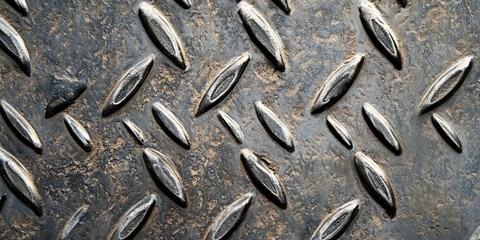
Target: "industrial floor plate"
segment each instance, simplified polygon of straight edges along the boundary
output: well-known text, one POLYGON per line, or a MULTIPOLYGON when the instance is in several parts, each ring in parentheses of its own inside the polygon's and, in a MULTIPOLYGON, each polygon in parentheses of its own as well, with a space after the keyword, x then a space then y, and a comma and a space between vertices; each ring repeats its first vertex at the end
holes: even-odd
POLYGON ((0 239, 405 239, 480 239, 480 151, 480 0, 405 1, 395 0, 262 0, 220 1, 174 0, 160 1, 138 0, 48 0, 0 0, 0 176, 0 239))

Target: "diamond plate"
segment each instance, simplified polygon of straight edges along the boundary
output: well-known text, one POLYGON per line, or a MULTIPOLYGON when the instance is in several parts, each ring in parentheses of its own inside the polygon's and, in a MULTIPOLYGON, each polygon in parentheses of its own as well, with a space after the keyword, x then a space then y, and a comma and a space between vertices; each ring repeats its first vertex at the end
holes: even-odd
POLYGON ((216 238, 249 239, 300 239, 340 237, 349 239, 478 239, 480 220, 480 138, 480 64, 479 26, 480 6, 477 0, 431 1, 326 0, 322 1, 188 1, 136 1, 10 0, 0 2, 0 80, 0 94, 6 114, 0 120, 0 148, 12 156, 4 155, 0 197, 0 239, 101 239, 116 238, 153 239, 193 239, 216 238), (381 172, 358 173, 354 158, 357 151, 374 160, 381 172), (173 163, 159 161, 145 163, 144 149, 155 149, 173 163), (345 61, 362 55, 361 70, 343 69, 345 61), (242 163, 242 149, 251 149, 257 162, 242 163), (361 110, 366 102, 374 106, 376 112, 365 119, 361 110), (248 67, 238 68, 230 61, 248 55, 248 67), (395 215, 385 212, 385 199, 394 199, 395 215), (322 110, 311 114, 315 98, 321 95, 322 110), (195 116, 205 96, 209 110, 195 116), (172 195, 181 193, 188 197, 188 205, 172 195), (147 71, 135 65, 148 58, 147 71), (105 104, 116 109, 102 117, 105 104), (401 154, 396 150, 393 138, 401 144, 401 154), (348 208, 350 202, 361 203, 360 207, 348 208), (262 103, 260 115, 254 102, 262 103), (390 189, 378 188, 382 182, 390 189))

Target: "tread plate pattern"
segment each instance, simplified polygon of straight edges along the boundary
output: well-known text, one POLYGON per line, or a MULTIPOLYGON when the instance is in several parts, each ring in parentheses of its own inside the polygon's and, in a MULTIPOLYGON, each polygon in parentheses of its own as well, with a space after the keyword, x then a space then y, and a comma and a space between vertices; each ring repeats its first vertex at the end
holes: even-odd
POLYGON ((117 228, 124 238, 133 228, 136 239, 204 239, 219 213, 246 193, 256 193, 246 215, 230 237, 241 239, 309 239, 326 216, 344 203, 356 198, 363 202, 356 220, 341 237, 347 239, 468 239, 480 224, 477 184, 480 180, 478 159, 480 155, 478 92, 480 46, 478 42, 480 9, 476 1, 370 1, 383 19, 382 25, 371 25, 376 35, 368 35, 360 17, 359 2, 347 0, 303 1, 117 1, 27 0, 28 15, 18 12, 6 1, 0 1, 0 15, 17 34, 3 35, 4 45, 22 43, 11 57, 3 50, 0 59, 0 93, 3 99, 16 109, 34 129, 42 144, 41 156, 21 142, 4 120, 0 118, 0 147, 15 156, 28 171, 41 197, 43 216, 38 216, 4 181, 0 181, 0 194, 5 200, 0 213, 0 239, 58 239, 79 206, 89 206, 86 213, 66 237, 74 239, 108 239, 117 228), (387 172, 394 192, 397 211, 394 219, 390 219, 362 185, 352 160, 356 152, 364 152, 387 172), (348 59, 359 54, 364 54, 362 67, 346 93, 325 111, 310 115, 313 100, 330 75, 348 59), (233 59, 246 52, 250 55, 248 66, 228 97, 200 117, 195 117, 198 105, 215 76, 233 59), (142 157, 144 148, 152 148, 170 157, 181 180, 188 203, 185 209, 170 198, 151 177, 142 157), (150 55, 156 59, 147 77, 138 91, 120 110, 106 117, 101 115, 106 98, 127 70, 150 55), (270 160, 266 169, 278 180, 288 205, 282 209, 249 177, 240 156, 243 148, 252 149, 270 160), (396 155, 377 141, 362 117, 362 105, 371 102, 401 136, 402 155, 396 155), (285 151, 267 133, 258 119, 253 102, 261 100, 271 109, 293 136, 295 151, 285 151), (189 150, 163 131, 152 113, 152 106, 158 102, 164 104, 188 134, 189 150), (452 150, 431 123, 434 113, 445 118, 461 140, 462 153, 452 150), (76 119, 91 137, 91 151, 86 152, 77 144, 64 124, 64 113, 76 119), (144 227, 134 228, 140 219, 121 221, 142 198, 152 199, 151 194, 156 194, 153 210, 145 219, 144 227), (215 115, 221 111, 228 113, 238 124, 244 137, 240 145, 215 115), (327 117, 334 116, 343 126, 337 133, 346 136, 345 128, 352 139, 352 151, 341 144, 328 126, 327 117), (143 17, 164 24, 148 33, 140 14, 142 3, 162 13, 143 17), (374 39, 391 49, 394 44, 401 56, 401 70, 395 69, 374 39), (243 2, 256 10, 243 13, 264 22, 250 29, 239 14, 243 2), (130 119, 146 137, 142 144, 124 126, 123 119, 130 119), (428 95, 427 103, 438 100, 438 104, 419 115, 423 100, 428 95), (460 62, 464 74, 460 77, 447 69, 460 62), (291 11, 287 14, 278 3, 286 3, 291 11), (187 8, 177 3, 192 3, 187 8))

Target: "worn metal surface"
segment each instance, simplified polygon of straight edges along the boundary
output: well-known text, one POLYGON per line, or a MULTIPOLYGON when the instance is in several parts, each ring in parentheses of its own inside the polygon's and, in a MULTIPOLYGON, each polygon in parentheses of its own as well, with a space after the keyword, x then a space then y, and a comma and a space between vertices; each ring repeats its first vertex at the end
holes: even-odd
POLYGON ((138 239, 194 239, 230 237, 237 239, 308 239, 312 236, 352 239, 468 239, 480 224, 480 138, 480 63, 480 4, 477 0, 433 1, 397 1, 251 1, 103 1, 0 1, 0 42, 5 51, 0 52, 0 93, 2 104, 0 123, 0 200, 0 239, 95 239, 131 237, 138 239), (146 63, 150 57, 154 58, 152 67, 146 63), (356 62, 347 62, 357 55, 356 62))

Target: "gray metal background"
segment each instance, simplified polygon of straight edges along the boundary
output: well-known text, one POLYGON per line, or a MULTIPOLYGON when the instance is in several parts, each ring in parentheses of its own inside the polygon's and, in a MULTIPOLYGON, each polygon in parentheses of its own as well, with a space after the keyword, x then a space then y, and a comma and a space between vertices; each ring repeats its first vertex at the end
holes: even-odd
POLYGON ((182 72, 155 47, 142 26, 137 14, 138 1, 100 1, 29 0, 30 15, 24 17, 4 2, 0 2, 0 14, 23 36, 32 60, 33 76, 28 78, 6 54, 0 54, 0 96, 21 112, 37 131, 44 145, 44 152, 41 156, 18 140, 9 127, 0 119, 0 145, 13 154, 29 169, 43 199, 44 216, 39 217, 14 196, 2 182, 0 192, 7 192, 7 201, 0 214, 0 239, 50 239, 58 237, 68 219, 83 204, 90 205, 87 214, 71 233, 75 239, 101 239, 108 235, 125 211, 148 193, 158 193, 157 209, 138 235, 137 239, 202 239, 218 213, 244 193, 253 192, 256 196, 244 220, 232 237, 236 239, 307 239, 326 215, 345 202, 358 198, 363 201, 359 214, 349 230, 342 237, 346 239, 467 239, 480 224, 479 127, 480 73, 479 62, 480 2, 475 0, 453 1, 413 1, 404 9, 394 0, 374 1, 397 36, 403 59, 403 70, 397 71, 374 46, 361 26, 356 0, 292 1, 292 13, 288 16, 271 1, 248 1, 260 10, 278 32, 285 46, 287 67, 285 72, 277 71, 248 36, 236 9, 236 1, 194 1, 192 8, 185 10, 173 1, 156 1, 152 3, 166 15, 182 39, 190 66, 189 71, 182 72), (472 70, 454 96, 435 110, 453 124, 463 142, 463 152, 459 154, 449 147, 432 126, 429 113, 418 116, 417 107, 425 90, 443 70, 467 55, 475 56, 472 70), (54 75, 72 77, 89 82, 86 91, 64 111, 83 123, 93 140, 93 150, 88 154, 78 146, 65 128, 61 114, 46 119, 44 110, 52 87, 50 81, 54 75), (279 175, 285 187, 289 208, 282 210, 258 192, 247 176, 240 160, 240 151, 244 147, 265 155, 279 166, 279 175), (314 116, 310 115, 310 104, 320 85, 339 64, 356 53, 365 53, 363 68, 347 94, 337 103, 323 113, 314 116), (353 157, 356 150, 365 152, 381 165, 389 174, 396 197, 397 215, 391 220, 365 190, 356 172, 353 157), (156 187, 145 168, 142 157, 143 147, 152 147, 171 157, 182 176, 189 202, 187 208, 180 208, 156 187), (202 96, 217 73, 230 59, 248 51, 253 57, 237 87, 221 104, 198 118, 193 117, 202 96), (108 117, 101 117, 102 104, 126 70, 151 53, 156 55, 154 67, 140 90, 125 107, 108 117), (403 153, 398 157, 384 147, 368 127, 362 116, 361 105, 368 101, 389 119, 402 140, 403 153), (257 119, 253 103, 262 99, 286 124, 293 134, 296 147, 293 153, 287 152, 271 139, 257 119), (185 125, 192 138, 192 148, 188 151, 175 144, 161 129, 152 117, 151 104, 159 100, 174 112, 185 125), (328 113, 347 126, 354 142, 354 150, 348 150, 334 137, 324 123, 328 113), (244 145, 237 144, 215 116, 218 109, 226 111, 241 125, 246 137, 244 145), (138 145, 120 122, 125 116, 133 119, 147 135, 145 146, 138 145))

